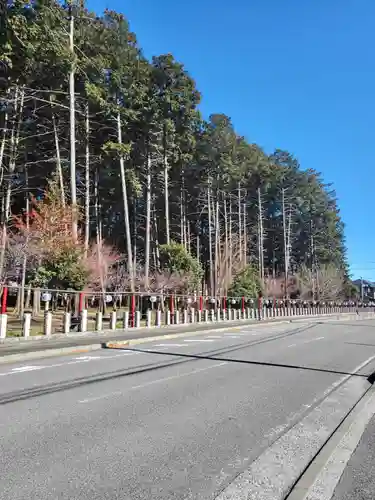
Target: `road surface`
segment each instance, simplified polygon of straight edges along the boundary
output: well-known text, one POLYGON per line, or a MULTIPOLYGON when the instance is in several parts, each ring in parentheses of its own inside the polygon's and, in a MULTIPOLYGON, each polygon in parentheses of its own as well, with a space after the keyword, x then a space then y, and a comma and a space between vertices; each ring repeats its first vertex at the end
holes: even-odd
POLYGON ((310 456, 336 418, 348 411, 370 386, 367 378, 375 369, 375 321, 313 323, 306 320, 298 323, 249 326, 235 332, 225 331, 162 341, 153 341, 134 349, 96 351, 92 354, 60 357, 0 366, 0 440, 1 500, 58 499, 75 500, 218 499, 243 498, 254 498, 243 471, 251 471, 252 477, 263 476, 267 484, 256 486, 268 490, 262 498, 272 498, 273 478, 286 484, 310 456), (271 453, 282 445, 290 460, 281 471, 279 461, 271 453), (303 430, 303 439, 311 440, 311 449, 293 436, 297 429, 303 430), (312 422, 314 411, 319 413, 316 433, 312 422), (331 401, 324 403, 333 390, 331 401))

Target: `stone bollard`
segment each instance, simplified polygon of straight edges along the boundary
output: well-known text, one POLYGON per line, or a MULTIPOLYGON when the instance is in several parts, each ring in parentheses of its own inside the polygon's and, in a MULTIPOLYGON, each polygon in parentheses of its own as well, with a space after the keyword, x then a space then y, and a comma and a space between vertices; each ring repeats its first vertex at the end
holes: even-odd
POLYGON ((155 325, 157 327, 161 327, 161 310, 157 310, 156 312, 155 325))
POLYGON ((95 330, 98 331, 102 331, 103 319, 103 313, 100 311, 99 310, 96 314, 95 325, 95 330))
POLYGON ((207 324, 209 322, 209 318, 208 311, 206 308, 204 311, 204 320, 207 324))
POLYGON ((124 311, 122 321, 123 325, 123 329, 128 329, 129 325, 129 311, 124 311))
POLYGON ((227 318, 227 316, 226 309, 223 309, 223 320, 224 322, 227 318))
POLYGON ((149 308, 149 310, 147 310, 146 315, 146 327, 149 327, 149 329, 152 325, 152 312, 149 308))
POLYGON ((140 315, 140 311, 135 311, 135 327, 138 328, 140 327, 140 320, 141 316, 140 315))
POLYGON ((217 321, 221 321, 221 311, 219 307, 216 312, 216 315, 217 321))
POLYGON ((0 314, 0 339, 4 339, 6 338, 7 326, 7 314, 0 314))
POLYGON ((111 311, 110 314, 110 330, 116 330, 116 328, 117 316, 116 311, 111 311))
POLYGON ((87 330, 87 310, 85 309, 83 309, 80 314, 80 332, 86 332, 87 330))
POLYGON ((186 324, 188 323, 188 311, 185 309, 184 308, 183 315, 183 323, 186 324))
POLYGON ((31 314, 29 313, 25 313, 23 319, 23 326, 22 333, 23 337, 27 338, 30 336, 31 320, 31 314))
POLYGON ((169 326, 171 325, 171 314, 170 310, 167 310, 166 313, 166 325, 169 326))
POLYGON ((215 320, 215 311, 212 309, 211 308, 210 314, 210 318, 213 323, 215 320))
POLYGON ((175 312, 175 324, 178 325, 179 323, 179 312, 177 309, 175 312))
POLYGON ((44 335, 49 336, 53 335, 52 334, 52 313, 49 311, 45 311, 44 316, 44 320, 43 331, 44 335))
POLYGON ((191 323, 195 323, 195 308, 191 308, 191 323))
POLYGON ((70 333, 71 319, 71 313, 69 312, 65 312, 64 315, 64 319, 63 326, 65 335, 70 333))
POLYGON ((199 324, 202 320, 202 312, 203 311, 199 310, 197 312, 197 321, 199 324))

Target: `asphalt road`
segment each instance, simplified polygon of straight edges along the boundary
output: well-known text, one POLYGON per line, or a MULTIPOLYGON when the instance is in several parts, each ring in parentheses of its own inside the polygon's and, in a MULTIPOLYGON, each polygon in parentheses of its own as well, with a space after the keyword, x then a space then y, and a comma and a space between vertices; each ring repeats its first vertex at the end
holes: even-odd
POLYGON ((259 498, 275 498, 270 483, 276 478, 286 484, 316 449, 320 441, 371 385, 366 379, 375 369, 375 322, 327 322, 314 324, 306 323, 247 326, 235 333, 227 331, 146 343, 136 349, 102 350, 82 356, 68 356, 0 366, 0 499, 29 499, 110 500, 253 498, 243 475, 249 469, 253 477, 263 476, 266 484, 258 486, 270 492, 259 498), (280 456, 285 452, 289 458, 280 472, 280 456), (277 455, 271 455, 277 444, 277 455))

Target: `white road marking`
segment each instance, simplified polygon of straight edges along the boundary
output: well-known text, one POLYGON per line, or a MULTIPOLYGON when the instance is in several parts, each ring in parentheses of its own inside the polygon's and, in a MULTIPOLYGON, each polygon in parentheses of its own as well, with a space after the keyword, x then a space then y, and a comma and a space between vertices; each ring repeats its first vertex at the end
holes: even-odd
POLYGON ((78 360, 87 361, 88 361, 96 359, 101 359, 101 356, 81 356, 74 359, 78 360))
MULTIPOLYGON (((131 387, 125 391, 126 392, 134 390, 139 389, 155 384, 171 380, 185 377, 211 369, 223 366, 229 363, 227 362, 223 362, 205 368, 194 370, 188 373, 175 375, 168 377, 151 381, 143 384, 131 387)), ((96 397, 83 399, 78 401, 79 403, 83 404, 114 396, 123 395, 124 391, 117 391, 96 397)))
POLYGON ((207 336, 207 338, 214 339, 220 339, 224 338, 222 336, 218 336, 210 335, 211 336, 207 336))
POLYGON ((158 344, 153 347, 184 347, 184 344, 175 344, 169 343, 171 344, 158 344))
POLYGON ((13 372, 24 372, 38 370, 44 368, 43 366, 20 366, 22 367, 17 367, 12 369, 13 372))
POLYGON ((185 339, 184 342, 212 342, 215 340, 211 339, 185 339))
POLYGON ((91 361, 96 361, 107 360, 105 359, 120 357, 132 355, 142 354, 141 352, 137 352, 129 351, 114 355, 97 357, 93 357, 90 359, 75 358, 75 361, 66 362, 64 363, 60 363, 49 365, 42 365, 30 367, 28 366, 23 366, 14 368, 9 372, 0 373, 0 377, 5 376, 12 375, 34 370, 54 368, 59 367, 63 367, 76 364, 80 364, 85 363, 91 361))
POLYGON ((293 347, 297 345, 295 344, 292 344, 288 345, 288 347, 293 347))

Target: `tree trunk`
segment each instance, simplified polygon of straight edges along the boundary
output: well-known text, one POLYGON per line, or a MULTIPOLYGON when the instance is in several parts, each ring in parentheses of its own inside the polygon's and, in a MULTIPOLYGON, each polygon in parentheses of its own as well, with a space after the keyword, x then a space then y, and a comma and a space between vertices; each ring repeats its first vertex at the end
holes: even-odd
MULTIPOLYGON (((159 246, 158 227, 156 211, 155 209, 153 215, 154 218, 153 223, 154 227, 155 241, 155 245, 156 263, 156 270, 160 272, 160 253, 159 246)), ((154 200, 153 206, 155 207, 155 202, 154 200)))
MULTIPOLYGON (((1 188, 4 178, 4 167, 3 162, 5 149, 6 141, 8 130, 8 113, 9 112, 5 111, 4 116, 4 124, 3 128, 1 144, 0 149, 0 188, 1 188)), ((9 92, 9 88, 7 92, 8 94, 9 92)))
POLYGON ((150 247, 151 225, 151 158, 150 153, 148 153, 147 160, 146 190, 146 213, 145 236, 145 264, 144 268, 145 280, 145 288, 147 292, 149 285, 149 280, 150 258, 150 247))
POLYGON ((219 223, 219 192, 217 188, 216 192, 215 209, 215 294, 215 298, 219 292, 218 287, 219 272, 220 252, 220 239, 219 230, 220 232, 219 223))
POLYGON ((240 263, 241 265, 243 255, 242 252, 242 232, 241 213, 241 186, 239 181, 238 186, 238 222, 239 228, 238 232, 239 236, 239 253, 240 263))
POLYGON ((248 265, 247 264, 247 236, 246 217, 246 203, 243 203, 243 250, 244 262, 244 266, 248 265))
POLYGON ((23 318, 25 307, 24 300, 25 302, 25 285, 26 281, 27 263, 27 255, 26 251, 28 246, 28 233, 30 222, 30 216, 29 214, 30 210, 29 195, 29 191, 28 172, 26 166, 26 197, 25 201, 26 223, 27 234, 26 239, 26 246, 23 258, 22 268, 21 285, 21 290, 20 313, 20 317, 23 318))
POLYGON ((169 179, 168 168, 167 147, 166 126, 164 123, 163 144, 163 155, 164 177, 164 183, 165 205, 165 213, 166 235, 166 242, 169 246, 170 242, 170 233, 169 210, 169 188, 168 183, 169 179))
POLYGON ((4 210, 0 240, 0 278, 3 274, 5 259, 5 255, 8 225, 9 223, 11 212, 11 196, 13 184, 13 178, 16 166, 17 152, 19 141, 20 129, 22 118, 24 99, 24 90, 19 91, 16 87, 15 96, 15 116, 11 132, 10 143, 10 155, 8 171, 8 177, 5 195, 4 210))
POLYGON ((232 271, 233 264, 232 260, 233 252, 233 246, 232 229, 233 225, 232 218, 232 196, 233 195, 229 194, 229 281, 231 282, 232 281, 233 269, 232 271))
POLYGON ((261 192, 259 187, 258 190, 258 230, 259 234, 258 241, 259 263, 259 267, 260 279, 263 286, 264 283, 264 247, 263 240, 264 242, 263 223, 263 216, 262 205, 261 192))
POLYGON ((70 113, 70 174, 71 196, 71 205, 73 214, 72 221, 72 235, 74 243, 78 241, 78 214, 77 199, 76 176, 76 145, 75 122, 75 73, 74 50, 74 19, 72 5, 70 2, 69 6, 70 26, 69 41, 70 39, 70 48, 73 58, 69 74, 69 91, 70 113))
POLYGON ((228 223, 227 204, 227 200, 225 196, 224 201, 224 222, 225 244, 225 254, 223 276, 224 274, 224 284, 225 288, 223 292, 224 292, 225 296, 227 294, 228 286, 229 271, 228 267, 229 251, 229 240, 228 223))
POLYGON ((64 182, 62 169, 59 143, 58 134, 55 115, 53 111, 53 106, 51 96, 50 98, 52 113, 52 121, 53 125, 54 135, 56 154, 56 166, 59 183, 59 185, 61 196, 61 201, 64 208, 66 204, 65 191, 64 182))
MULTIPOLYGON (((120 171, 122 191, 123 201, 124 216, 124 220, 126 240, 128 271, 130 276, 131 288, 132 293, 136 292, 135 291, 135 284, 133 266, 132 247, 130 230, 129 213, 126 179, 125 170, 125 163, 123 153, 120 156, 120 171)), ((120 112, 117 115, 118 138, 118 142, 121 146, 122 142, 122 133, 120 112)))
POLYGON ((212 248, 212 227, 211 204, 211 196, 210 190, 211 192, 210 182, 209 185, 207 189, 207 194, 208 216, 208 224, 209 254, 209 262, 210 284, 210 294, 212 295, 214 292, 214 276, 212 248))
POLYGON ((89 111, 89 107, 87 103, 86 108, 85 124, 86 134, 85 161, 85 222, 84 245, 84 254, 87 259, 88 252, 89 247, 90 225, 90 151, 89 147, 90 141, 90 134, 89 111))

